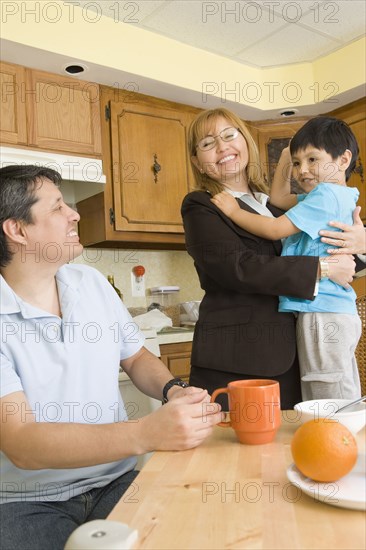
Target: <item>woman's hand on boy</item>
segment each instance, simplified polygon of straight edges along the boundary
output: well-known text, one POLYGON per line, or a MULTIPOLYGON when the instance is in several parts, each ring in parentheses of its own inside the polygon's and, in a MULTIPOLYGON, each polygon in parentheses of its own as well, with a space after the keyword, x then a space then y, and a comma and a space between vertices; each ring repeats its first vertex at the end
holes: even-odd
POLYGON ((329 225, 342 231, 327 231, 323 230, 318 233, 322 236, 321 241, 338 248, 327 249, 327 252, 332 255, 347 254, 365 254, 366 250, 366 232, 360 217, 360 213, 361 207, 357 206, 353 213, 353 220, 354 222, 352 226, 336 221, 330 221, 329 225))

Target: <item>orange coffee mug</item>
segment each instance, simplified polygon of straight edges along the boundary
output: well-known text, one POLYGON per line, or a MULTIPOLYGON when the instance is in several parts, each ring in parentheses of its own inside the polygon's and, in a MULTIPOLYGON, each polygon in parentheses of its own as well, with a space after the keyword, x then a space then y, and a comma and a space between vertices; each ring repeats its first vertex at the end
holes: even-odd
POLYGON ((230 421, 218 423, 218 426, 227 427, 232 427, 235 431, 240 443, 255 445, 268 443, 273 440, 281 423, 280 402, 280 393, 279 384, 277 381, 265 379, 264 380, 239 380, 230 382, 226 388, 219 388, 214 391, 211 397, 211 402, 215 401, 217 395, 224 393, 228 394, 230 417, 230 421))

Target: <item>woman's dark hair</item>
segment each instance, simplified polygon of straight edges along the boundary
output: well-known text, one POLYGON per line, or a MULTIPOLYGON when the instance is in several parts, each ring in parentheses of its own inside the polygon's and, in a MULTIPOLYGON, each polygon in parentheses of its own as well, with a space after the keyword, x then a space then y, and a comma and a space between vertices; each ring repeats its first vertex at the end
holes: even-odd
POLYGON ((359 153, 358 145, 355 137, 350 127, 343 121, 336 118, 320 116, 309 120, 305 125, 300 128, 290 142, 290 152, 292 156, 298 151, 306 149, 310 145, 320 150, 324 150, 335 160, 340 156, 348 149, 352 154, 352 158, 349 166, 346 171, 346 182, 350 178, 351 174, 355 169, 359 153))
POLYGON ((13 254, 10 249, 6 236, 3 230, 3 223, 8 219, 14 219, 28 224, 32 223, 31 207, 37 202, 36 193, 37 185, 44 178, 48 179, 58 186, 61 182, 61 175, 53 169, 34 165, 11 165, 0 168, 0 266, 5 267, 11 260, 13 254))

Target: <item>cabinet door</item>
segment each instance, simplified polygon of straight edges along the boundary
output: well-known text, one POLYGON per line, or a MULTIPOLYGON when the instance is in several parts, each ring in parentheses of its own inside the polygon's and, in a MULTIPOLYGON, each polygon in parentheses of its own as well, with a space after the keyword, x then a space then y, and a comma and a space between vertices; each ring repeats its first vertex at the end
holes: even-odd
POLYGON ((24 89, 25 81, 25 71, 23 67, 0 62, 0 139, 2 143, 9 144, 13 144, 26 145, 27 141, 26 110, 24 89))
POLYGON ((60 151, 71 152, 75 154, 84 154, 101 155, 101 136, 99 102, 99 86, 96 84, 34 70, 27 70, 27 107, 29 114, 29 121, 28 144, 32 146, 60 151))
POLYGON ((178 377, 185 381, 189 381, 191 357, 192 342, 183 342, 181 343, 160 345, 161 358, 162 362, 166 365, 174 377, 178 377))
POLYGON ((182 200, 188 191, 188 174, 186 144, 186 118, 184 114, 173 110, 165 110, 161 108, 115 102, 111 102, 111 134, 114 210, 115 208, 115 229, 146 232, 183 233, 183 228, 180 210, 182 200))

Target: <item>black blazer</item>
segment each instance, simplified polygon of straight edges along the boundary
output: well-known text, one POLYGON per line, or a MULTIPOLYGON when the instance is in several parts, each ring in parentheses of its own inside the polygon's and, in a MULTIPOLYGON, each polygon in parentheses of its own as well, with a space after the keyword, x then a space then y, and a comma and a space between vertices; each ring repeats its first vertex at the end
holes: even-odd
MULTIPOLYGON (((185 197, 181 209, 184 225, 187 250, 193 259, 202 288, 205 292, 200 308, 199 319, 195 328, 191 361, 193 366, 249 375, 267 376, 283 374, 292 366, 296 353, 295 320, 293 313, 278 313, 278 295, 288 295, 312 300, 318 267, 318 257, 281 257, 281 241, 271 241, 257 237, 238 227, 210 201, 211 194, 196 190, 185 197)), ((256 214, 254 210, 239 200, 240 207, 256 214)), ((280 210, 268 204, 268 208, 277 216, 281 214, 280 210)))

